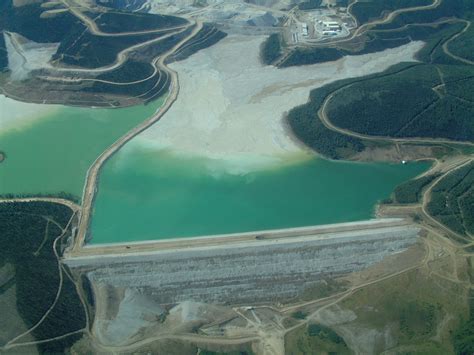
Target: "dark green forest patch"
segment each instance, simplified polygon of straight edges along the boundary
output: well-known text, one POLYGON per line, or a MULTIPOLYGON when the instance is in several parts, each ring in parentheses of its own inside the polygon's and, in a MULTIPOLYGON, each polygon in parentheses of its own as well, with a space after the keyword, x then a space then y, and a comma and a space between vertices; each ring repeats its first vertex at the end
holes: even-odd
POLYGON ((445 177, 432 188, 431 199, 427 207, 430 214, 439 221, 451 229, 461 234, 474 234, 474 162, 456 170, 445 177))
POLYGON ((454 54, 462 58, 472 61, 474 61, 474 25, 471 23, 468 29, 458 37, 449 43, 449 50, 454 54))
POLYGON ((434 1, 430 0, 380 0, 372 1, 360 1, 355 4, 352 8, 352 13, 355 17, 359 25, 378 19, 391 12, 398 9, 430 5, 434 1))
POLYGON ((267 65, 271 64, 279 58, 282 54, 282 39, 280 34, 275 33, 270 35, 263 43, 260 50, 260 54, 262 62, 267 65))
POLYGON ((91 14, 90 17, 96 16, 95 21, 100 30, 106 33, 116 33, 131 32, 150 31, 164 29, 171 27, 175 27, 185 25, 187 21, 179 17, 155 14, 122 12, 116 10, 99 14, 91 14))
MULTIPOLYGON (((463 141, 474 140, 474 88, 464 93, 469 98, 463 99, 453 95, 449 92, 449 88, 441 84, 457 79, 459 73, 455 72, 453 76, 450 75, 451 67, 447 66, 419 65, 403 72, 388 76, 381 76, 377 78, 353 84, 337 92, 328 104, 328 115, 330 119, 336 126, 367 135, 398 137, 419 137, 442 138, 463 141)), ((474 74, 474 69, 466 68, 464 74, 466 78, 474 74)))
MULTIPOLYGON (((2 245, 0 252, 0 265, 8 263, 14 265, 17 302, 16 307, 26 326, 30 328, 37 323, 54 303, 60 282, 60 276, 57 259, 53 251, 53 241, 64 233, 56 224, 65 228, 72 215, 71 210, 63 205, 43 202, 31 202, 27 203, 0 203, 0 238, 2 245)), ((63 271, 61 271, 64 277, 60 295, 56 304, 50 313, 40 325, 31 332, 36 340, 44 340, 63 335, 83 329, 85 325, 85 313, 77 295, 75 287, 63 271)), ((62 353, 81 337, 80 333, 54 341, 37 344, 40 353, 62 353)), ((57 242, 57 250, 60 254, 62 242, 57 242)), ((9 307, 13 305, 0 304, 0 315, 2 307, 9 307)))
POLYGON ((421 201, 423 189, 431 183, 438 175, 434 174, 430 174, 419 178, 408 181, 402 184, 397 186, 394 191, 393 200, 396 203, 406 204, 409 203, 417 203, 421 201))

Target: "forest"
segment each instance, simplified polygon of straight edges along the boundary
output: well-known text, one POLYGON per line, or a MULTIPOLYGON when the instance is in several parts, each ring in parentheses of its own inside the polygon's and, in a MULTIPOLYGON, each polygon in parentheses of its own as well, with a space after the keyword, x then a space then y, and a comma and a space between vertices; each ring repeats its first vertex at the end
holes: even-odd
POLYGON ((275 61, 282 55, 282 45, 281 43, 282 39, 280 34, 275 33, 270 35, 263 43, 260 50, 260 54, 262 62, 267 65, 271 65, 275 61))
POLYGON ((432 216, 445 225, 458 233, 466 236, 474 234, 474 161, 446 176, 433 187, 430 200, 427 207, 428 211, 432 216))
MULTIPOLYGON (((451 66, 418 65, 403 72, 392 75, 382 75, 377 78, 356 83, 348 86, 336 93, 328 104, 327 111, 329 118, 336 126, 364 134, 378 136, 403 137, 420 137, 445 138, 453 140, 466 141, 474 140, 474 89, 470 88, 465 94, 467 98, 460 98, 449 92, 449 87, 441 84, 459 80, 460 71, 456 67, 453 73, 451 66)), ((464 77, 474 76, 474 70, 468 67, 464 67, 464 77)))
POLYGON ((115 10, 116 11, 98 14, 94 13, 90 13, 90 17, 94 18, 100 30, 106 33, 139 32, 142 31, 148 31, 186 25, 187 21, 179 17, 155 14, 140 13, 122 12, 115 10))
POLYGON ((309 10, 317 8, 321 6, 322 0, 307 0, 309 1, 305 1, 298 4, 298 9, 301 10, 309 10))
POLYGON ((362 140, 327 129, 318 117, 318 111, 322 103, 331 92, 339 87, 344 85, 346 81, 341 81, 313 90, 310 94, 310 98, 308 102, 289 111, 287 118, 289 124, 293 132, 300 140, 319 153, 332 159, 340 159, 347 158, 364 149, 365 145, 362 140))
MULTIPOLYGON (((374 74, 369 76, 355 79, 347 79, 335 82, 311 91, 308 102, 289 111, 287 116, 287 120, 295 136, 311 148, 322 155, 332 159, 348 159, 358 152, 364 150, 368 145, 373 144, 355 137, 342 134, 329 129, 323 124, 318 115, 318 112, 322 104, 329 95, 336 91, 360 81, 369 80, 378 76, 378 74, 374 74)), ((406 70, 418 64, 413 64, 403 63, 395 66, 387 70, 386 74, 391 74, 406 70)))
POLYGON ((449 48, 451 52, 458 56, 469 60, 474 62, 474 25, 471 23, 466 31, 458 37, 453 40, 453 41, 449 43, 449 48))
POLYGON ((403 204, 416 203, 421 202, 423 189, 430 184, 433 180, 440 175, 434 174, 430 174, 419 178, 408 181, 396 187, 393 194, 393 202, 403 204))
POLYGON ((473 354, 474 352, 474 293, 471 289, 469 296, 470 302, 470 311, 469 317, 463 321, 463 324, 454 332, 453 337, 453 342, 456 354, 462 355, 473 354))
POLYGON ((396 73, 385 72, 375 77, 358 80, 335 92, 327 107, 328 118, 337 126, 367 135, 399 137, 443 138, 462 141, 474 140, 474 122, 472 118, 474 111, 474 90, 470 79, 474 76, 474 68, 451 58, 443 51, 442 46, 447 40, 463 30, 465 26, 463 23, 447 23, 436 27, 426 28, 424 26, 416 28, 409 26, 401 31, 380 32, 376 35, 388 38, 404 34, 415 40, 424 40, 428 44, 417 54, 418 59, 424 63, 396 73))
POLYGON ((35 2, 17 7, 13 7, 13 0, 2 0, 0 3, 0 30, 6 30, 18 33, 27 38, 33 41, 43 43, 52 43, 59 42, 64 39, 67 34, 76 26, 81 22, 68 12, 58 14, 53 17, 47 17, 45 18, 40 16, 44 10, 39 2, 35 2))
POLYGON ((3 34, 1 35, 0 36, 0 73, 8 70, 8 64, 9 66, 8 58, 8 54, 6 49, 6 45, 3 34))
MULTIPOLYGON (((15 272, 14 283, 8 287, 16 287, 16 304, 0 303, 0 315, 3 307, 16 307, 25 324, 29 328, 35 325, 53 304, 60 282, 60 276, 58 268, 58 262, 53 251, 54 240, 64 234, 60 228, 65 228, 72 215, 71 210, 65 206, 53 203, 39 202, 27 203, 0 203, 0 237, 2 245, 0 252, 0 265, 12 264, 15 272)), ((36 340, 45 340, 85 328, 85 314, 74 285, 62 270, 64 280, 58 301, 48 316, 32 333, 36 340)), ((81 337, 80 333, 54 341, 37 344, 38 350, 42 353, 62 353, 81 337)), ((65 242, 61 240, 56 249, 61 254, 61 245, 65 242)))
POLYGON ((100 36, 96 36, 87 31, 85 26, 81 23, 74 27, 61 42, 59 47, 52 60, 69 65, 92 69, 112 64, 116 59, 119 52, 131 46, 156 38, 157 34, 147 34, 136 36, 106 37, 100 36))
POLYGON ((167 63, 169 62, 178 61, 186 59, 192 55, 200 50, 207 48, 215 44, 227 36, 227 33, 217 30, 215 26, 205 23, 202 28, 194 37, 175 53, 167 59, 167 63))
POLYGON ((430 5, 433 1, 431 0, 377 0, 379 1, 361 2, 357 2, 352 8, 352 13, 355 17, 359 25, 375 20, 384 16, 385 13, 393 11, 399 9, 420 6, 430 5))

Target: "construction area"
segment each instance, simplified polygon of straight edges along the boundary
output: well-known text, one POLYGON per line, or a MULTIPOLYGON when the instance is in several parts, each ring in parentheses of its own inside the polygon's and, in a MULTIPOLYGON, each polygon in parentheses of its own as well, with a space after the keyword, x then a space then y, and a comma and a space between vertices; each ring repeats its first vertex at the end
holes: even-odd
POLYGON ((283 34, 285 41, 288 45, 304 44, 305 43, 310 44, 348 37, 352 30, 356 29, 356 23, 353 17, 347 12, 347 8, 343 7, 330 7, 326 8, 320 8, 309 10, 299 10, 293 11, 285 24, 283 34))

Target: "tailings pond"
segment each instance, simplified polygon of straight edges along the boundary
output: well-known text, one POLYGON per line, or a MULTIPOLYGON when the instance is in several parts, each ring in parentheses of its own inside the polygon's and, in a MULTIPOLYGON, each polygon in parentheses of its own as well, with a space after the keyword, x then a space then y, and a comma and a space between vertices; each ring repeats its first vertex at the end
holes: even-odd
POLYGON ((78 108, 52 105, 25 104, 1 97, 0 106, 0 151, 5 153, 6 159, 0 163, 0 194, 50 194, 65 192, 81 197, 87 169, 101 153, 117 139, 139 123, 151 116, 162 103, 160 99, 149 105, 120 109, 102 109, 78 108))
POLYGON ((317 158, 313 158, 276 168, 237 174, 228 172, 225 167, 219 167, 219 163, 203 158, 187 158, 162 150, 145 149, 132 142, 106 164, 101 176, 92 225, 92 244, 149 240, 241 232, 362 220, 371 218, 377 201, 389 196, 395 186, 423 172, 429 167, 429 163, 397 164, 333 162, 317 158))
MULTIPOLYGON (((92 243, 122 242, 240 232, 361 220, 372 217, 376 201, 389 196, 396 185, 421 173, 429 167, 428 163, 396 164, 332 162, 313 157, 300 158, 255 170, 256 161, 251 169, 230 169, 222 161, 176 154, 169 150, 140 144, 133 140, 105 164, 101 173, 91 228, 92 243)), ((87 170, 99 154, 128 130, 153 114, 163 101, 159 100, 149 105, 123 109, 89 109, 55 106, 50 109, 29 107, 25 114, 31 119, 15 122, 8 120, 8 111, 3 111, 0 122, 0 151, 5 152, 6 158, 0 165, 0 194, 50 194, 62 191, 81 196, 87 170)), ((20 121, 22 116, 18 111, 14 113, 20 121)))

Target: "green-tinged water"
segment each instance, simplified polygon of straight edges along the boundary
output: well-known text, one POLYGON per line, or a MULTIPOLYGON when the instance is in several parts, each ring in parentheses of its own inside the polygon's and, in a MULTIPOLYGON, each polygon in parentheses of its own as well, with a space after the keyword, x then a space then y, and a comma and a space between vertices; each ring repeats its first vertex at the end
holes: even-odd
MULTIPOLYGON (((87 170, 99 155, 116 140, 136 125, 152 115, 161 104, 161 99, 149 105, 118 109, 100 109, 59 107, 43 117, 36 118, 26 125, 19 125, 19 129, 10 129, 0 133, 0 151, 4 151, 7 157, 0 165, 0 194, 42 194, 65 192, 81 196, 87 170)), ((6 116, 9 112, 1 112, 6 116)))
POLYGON ((119 153, 106 164, 101 176, 92 225, 92 244, 195 236, 260 230, 362 220, 373 216, 374 206, 378 200, 388 197, 396 185, 418 175, 429 167, 429 163, 414 163, 406 165, 374 163, 370 164, 333 162, 320 159, 314 159, 275 169, 238 175, 227 174, 217 166, 209 170, 209 161, 178 157, 171 154, 129 146, 119 153))

